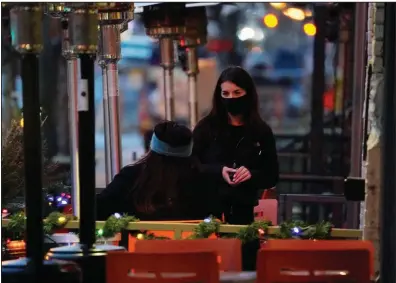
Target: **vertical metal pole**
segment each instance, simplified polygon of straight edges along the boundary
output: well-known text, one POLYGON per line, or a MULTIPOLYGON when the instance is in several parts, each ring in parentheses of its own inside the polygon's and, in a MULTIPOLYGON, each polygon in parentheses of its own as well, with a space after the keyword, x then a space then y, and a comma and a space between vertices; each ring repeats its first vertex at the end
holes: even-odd
POLYGON ((207 37, 207 20, 205 7, 195 7, 186 10, 185 17, 186 34, 180 38, 179 46, 185 50, 186 54, 186 64, 183 68, 188 77, 189 103, 189 120, 191 129, 193 129, 197 123, 199 118, 197 83, 197 76, 199 73, 198 56, 197 47, 206 43, 207 37))
POLYGON ((317 3, 314 7, 314 20, 317 30, 314 41, 314 50, 313 54, 314 58, 314 62, 312 79, 311 116, 310 151, 311 164, 310 165, 312 173, 320 174, 324 172, 323 153, 324 136, 323 131, 324 126, 323 117, 324 111, 323 98, 325 87, 325 72, 324 74, 325 66, 325 12, 326 7, 317 3))
POLYGON ((68 24, 67 19, 62 19, 63 37, 63 42, 62 51, 67 63, 67 84, 69 115, 70 152, 71 158, 71 177, 72 193, 71 191, 72 199, 72 210, 74 215, 80 218, 80 195, 79 172, 79 163, 78 140, 78 116, 77 107, 78 93, 79 71, 78 61, 77 56, 70 51, 68 24))
POLYGON ((174 48, 173 39, 169 37, 162 37, 159 42, 160 46, 161 60, 161 65, 163 68, 164 83, 163 90, 165 102, 165 119, 170 121, 174 119, 174 89, 173 74, 174 64, 175 66, 174 59, 174 48))
MULTIPOLYGON (((364 93, 365 79, 366 51, 366 43, 367 3, 355 3, 354 22, 354 36, 353 47, 354 53, 353 68, 352 103, 352 114, 351 137, 351 142, 350 177, 361 177, 361 171, 363 140, 363 117, 364 93)), ((358 229, 359 225, 359 202, 349 202, 347 207, 348 211, 348 222, 353 226, 348 228, 358 229)))
POLYGON ((102 68, 103 94, 104 122, 105 146, 106 174, 106 183, 109 184, 115 176, 121 170, 122 162, 121 134, 120 127, 119 100, 118 75, 118 61, 121 57, 121 42, 120 35, 123 30, 129 21, 133 19, 133 15, 134 7, 133 3, 102 3, 98 5, 99 27, 99 63, 102 68))
POLYGON ((118 76, 118 67, 116 62, 107 63, 106 72, 107 85, 108 99, 109 126, 111 157, 111 181, 115 175, 119 173, 122 165, 122 159, 121 136, 120 128, 119 105, 118 76))
POLYGON ((178 3, 163 3, 151 6, 145 6, 143 10, 143 20, 147 35, 159 39, 161 62, 160 64, 163 68, 164 84, 163 89, 165 104, 165 120, 173 120, 175 115, 174 110, 174 92, 173 71, 175 64, 174 44, 173 40, 186 33, 185 20, 185 16, 186 10, 185 3, 180 2, 178 3))
POLYGON ((94 72, 95 56, 97 49, 97 25, 98 27, 97 9, 90 4, 82 4, 78 3, 69 14, 69 29, 70 51, 80 56, 80 83, 78 97, 78 137, 79 159, 80 195, 80 243, 83 249, 90 250, 96 241, 95 224, 96 216, 95 197, 96 193, 95 178, 95 120, 94 97, 94 72))
POLYGON ((41 51, 43 47, 42 26, 42 18, 43 12, 40 4, 30 4, 24 3, 23 6, 14 6, 10 12, 10 22, 12 34, 12 43, 15 49, 22 55, 21 62, 22 94, 24 122, 23 134, 24 154, 25 190, 26 230, 26 255, 31 260, 31 264, 35 280, 39 281, 43 265, 43 216, 42 205, 43 201, 42 180, 42 148, 39 88, 39 61, 37 56, 41 51))
POLYGON ((395 83, 396 79, 395 71, 396 65, 396 59, 395 54, 396 46, 396 5, 393 3, 385 3, 384 40, 384 92, 382 104, 383 124, 383 130, 381 138, 382 147, 381 150, 381 181, 382 185, 381 194, 381 210, 380 255, 380 274, 382 283, 392 283, 396 282, 396 206, 396 187, 395 189, 396 180, 396 99, 395 95, 396 91, 395 83))
POLYGON ((80 193, 80 208, 81 212, 80 227, 80 241, 86 250, 90 249, 96 241, 95 225, 96 216, 95 197, 96 193, 95 180, 95 122, 94 99, 94 72, 95 56, 88 54, 80 55, 81 71, 81 76, 79 98, 79 147, 81 153, 79 161, 80 177, 80 185, 82 189, 80 193))
POLYGON ((188 76, 188 80, 189 100, 189 104, 190 128, 193 129, 197 123, 199 118, 198 108, 197 89, 197 76, 192 74, 188 76))
POLYGON ((111 145, 110 141, 109 116, 109 100, 107 88, 107 77, 106 66, 103 61, 101 64, 102 72, 102 80, 103 100, 103 104, 104 126, 105 149, 105 179, 106 185, 110 183, 112 179, 111 160, 111 145))

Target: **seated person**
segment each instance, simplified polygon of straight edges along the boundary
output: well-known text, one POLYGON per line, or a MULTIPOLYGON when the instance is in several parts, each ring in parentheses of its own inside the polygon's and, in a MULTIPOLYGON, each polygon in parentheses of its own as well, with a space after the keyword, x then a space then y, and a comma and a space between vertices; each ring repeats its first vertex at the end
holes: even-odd
POLYGON ((135 216, 141 220, 177 220, 202 219, 208 216, 202 207, 204 207, 205 194, 200 182, 198 167, 191 156, 192 146, 192 132, 186 127, 173 122, 162 122, 155 126, 154 133, 151 140, 149 152, 141 159, 134 164, 125 167, 115 176, 113 181, 97 196, 97 220, 105 220, 114 213, 127 214, 131 216, 135 216))

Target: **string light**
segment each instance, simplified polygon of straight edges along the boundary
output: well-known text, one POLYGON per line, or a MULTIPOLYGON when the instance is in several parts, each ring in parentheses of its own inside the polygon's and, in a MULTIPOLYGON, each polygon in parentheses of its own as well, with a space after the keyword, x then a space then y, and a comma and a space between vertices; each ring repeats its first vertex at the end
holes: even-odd
POLYGON ((138 233, 140 234, 137 234, 136 238, 139 240, 143 240, 144 239, 144 235, 142 233, 138 233))
POLYGON ((62 216, 58 218, 59 225, 60 224, 62 224, 66 222, 66 217, 62 216))
POLYGON ((103 229, 99 229, 97 233, 99 235, 97 236, 102 236, 103 234, 103 229))

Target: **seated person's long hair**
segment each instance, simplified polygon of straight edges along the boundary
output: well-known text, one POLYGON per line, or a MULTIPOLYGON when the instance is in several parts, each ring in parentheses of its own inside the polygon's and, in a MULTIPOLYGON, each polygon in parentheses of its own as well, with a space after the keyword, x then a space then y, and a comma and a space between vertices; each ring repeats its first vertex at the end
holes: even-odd
MULTIPOLYGON (((179 206, 179 199, 183 197, 180 189, 184 186, 188 186, 190 181, 194 174, 196 168, 196 163, 191 156, 178 157, 157 153, 152 146, 146 155, 135 164, 143 164, 143 167, 135 186, 133 187, 129 196, 137 211, 146 214, 154 213, 160 209, 166 207, 170 208, 179 206)), ((154 129, 153 138, 173 148, 188 147, 192 144, 192 132, 186 127, 173 122, 168 121, 157 124, 154 129)))

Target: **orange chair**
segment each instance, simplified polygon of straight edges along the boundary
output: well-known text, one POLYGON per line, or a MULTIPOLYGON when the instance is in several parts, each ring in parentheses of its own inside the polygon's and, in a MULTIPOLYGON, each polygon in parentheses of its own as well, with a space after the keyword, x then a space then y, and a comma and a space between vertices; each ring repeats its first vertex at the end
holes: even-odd
POLYGON ((220 270, 223 271, 242 271, 241 246, 241 241, 238 239, 196 239, 194 240, 163 240, 159 241, 151 240, 137 240, 135 247, 135 251, 141 253, 164 253, 179 252, 183 251, 188 252, 216 252, 220 270))
POLYGON ((216 254, 212 252, 181 253, 147 253, 109 252, 106 258, 106 283, 113 283, 194 283, 198 282, 213 283, 219 283, 219 277, 218 264, 216 258, 216 254))
POLYGON ((284 282, 331 282, 338 279, 354 280, 360 283, 369 283, 373 270, 373 247, 370 242, 362 241, 325 241, 269 240, 258 253, 257 262, 257 283, 284 282))
POLYGON ((273 225, 277 225, 278 211, 278 201, 275 199, 261 199, 260 201, 259 199, 259 204, 255 207, 254 208, 255 221, 266 220, 267 220, 271 221, 273 225))

